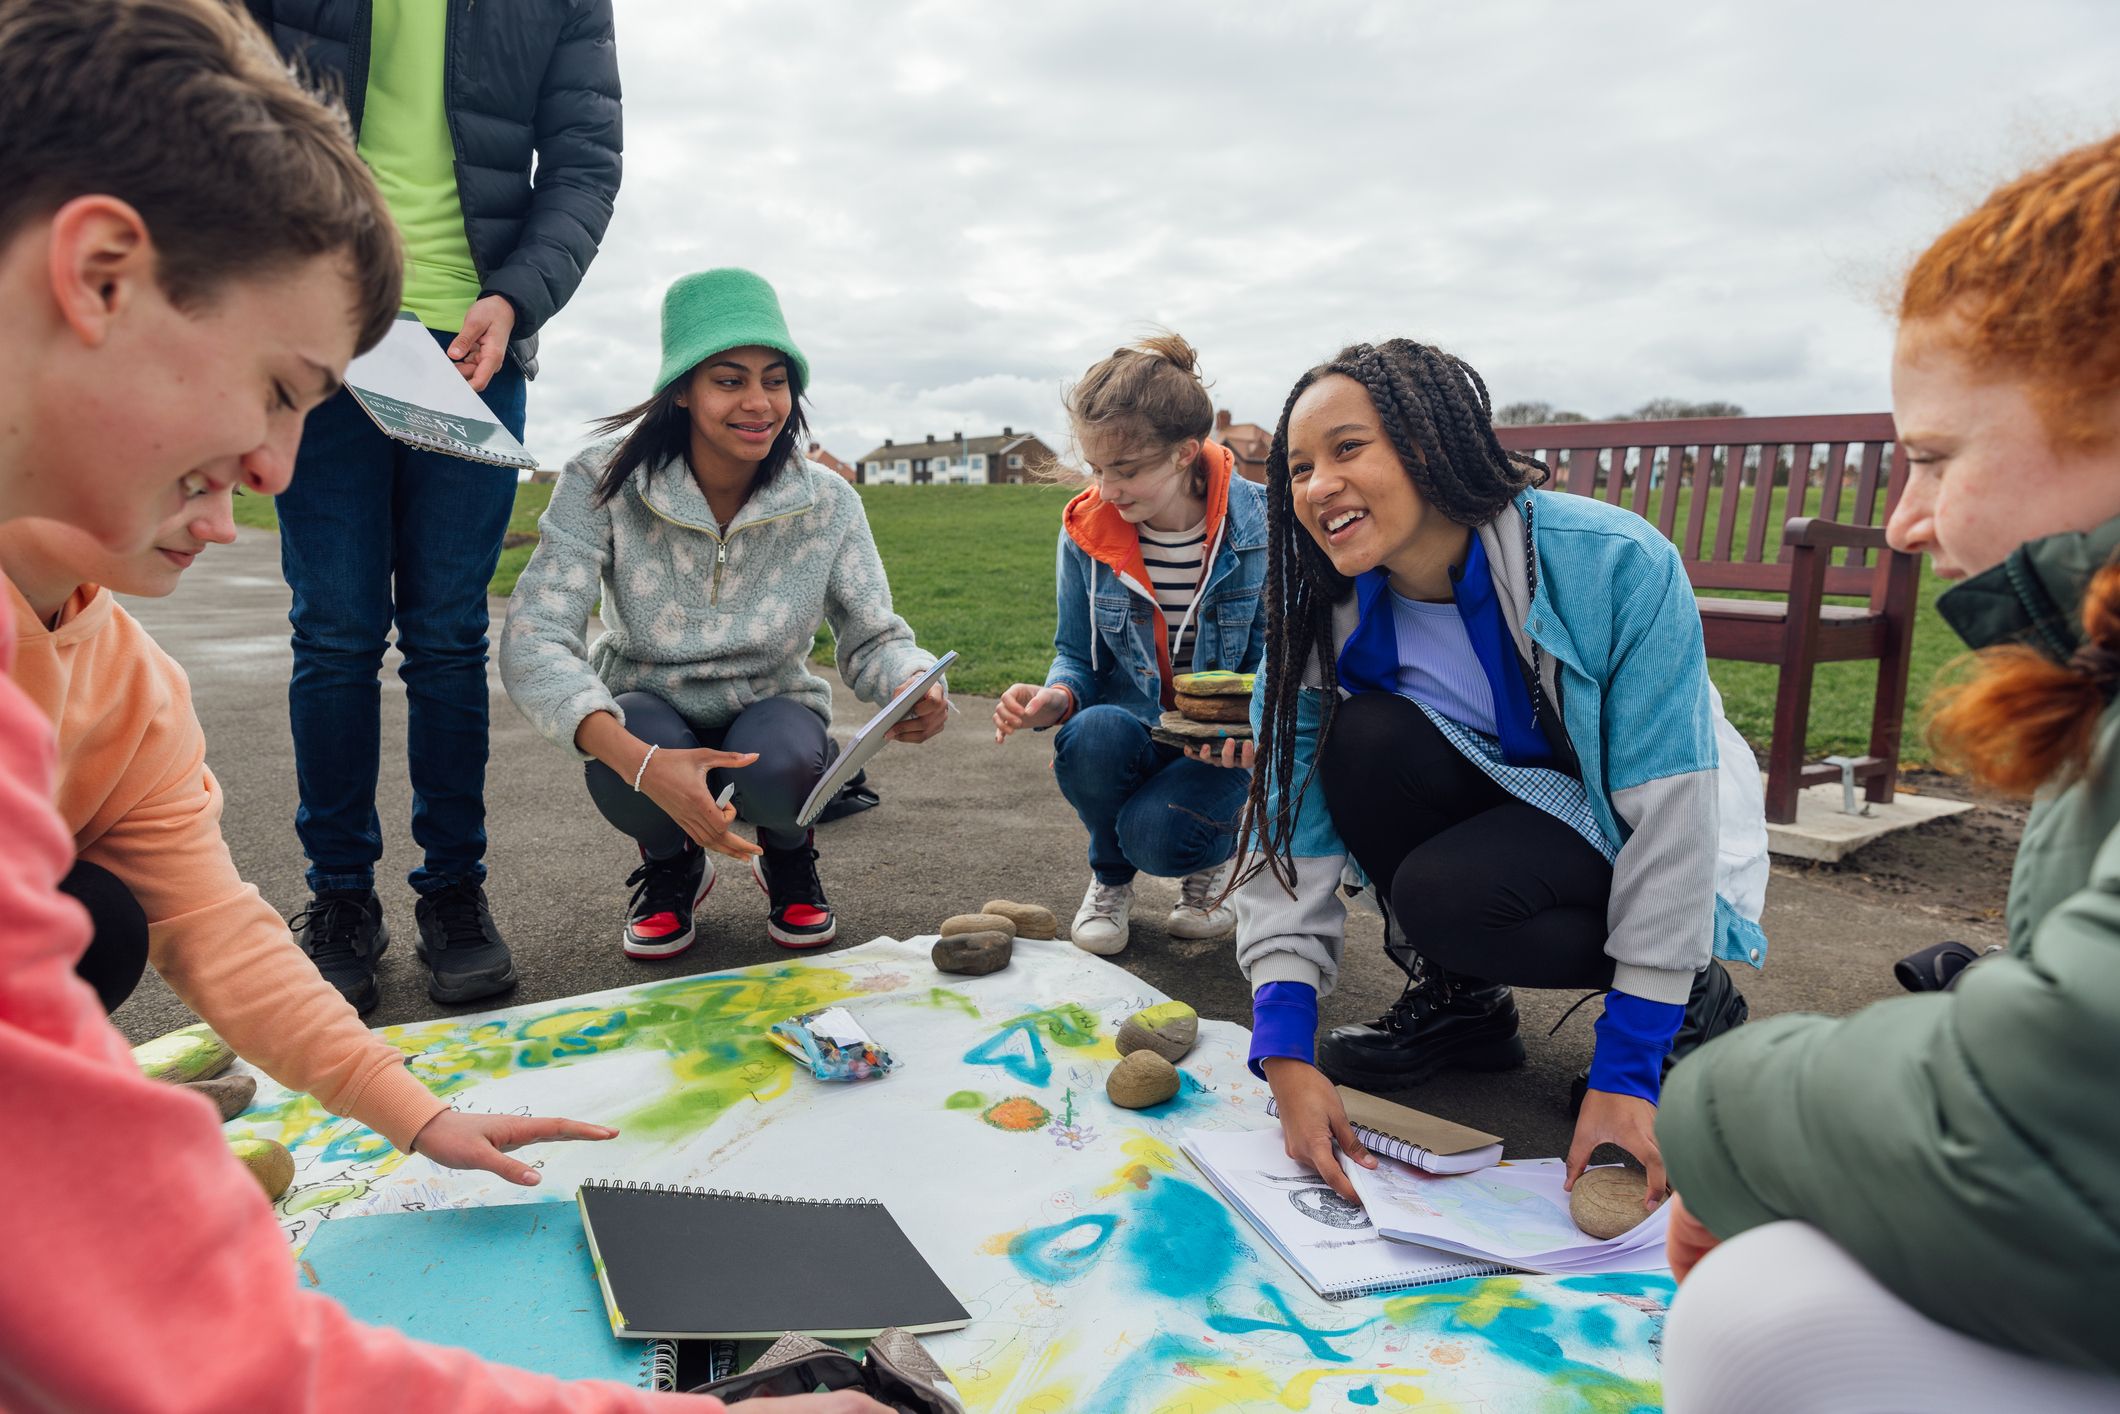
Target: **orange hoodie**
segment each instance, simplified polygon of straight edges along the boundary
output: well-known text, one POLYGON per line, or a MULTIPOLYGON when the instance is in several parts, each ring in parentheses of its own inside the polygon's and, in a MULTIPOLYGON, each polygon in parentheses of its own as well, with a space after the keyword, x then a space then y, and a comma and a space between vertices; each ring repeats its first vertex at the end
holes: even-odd
POLYGON ((80 857, 112 871, 137 897, 150 924, 150 962, 175 993, 243 1057, 286 1087, 312 1094, 335 1115, 350 1115, 404 1151, 428 1120, 449 1107, 406 1070, 403 1054, 374 1034, 294 943, 285 922, 237 872, 218 827, 224 796, 204 760, 203 732, 192 709, 187 676, 103 588, 85 585, 66 603, 57 629, 47 630, 12 583, 7 584, 18 647, 10 676, 56 727, 59 753, 54 800, 80 857))
MULTIPOLYGON (((1147 601, 1153 611, 1163 709, 1175 709, 1172 665, 1169 658, 1169 628, 1151 587, 1136 528, 1101 498, 1093 485, 1068 502, 1062 515, 1065 532, 1088 557, 1109 567, 1127 588, 1147 601)), ((1202 453, 1210 463, 1204 526, 1205 546, 1203 573, 1214 564, 1227 506, 1234 456, 1226 446, 1203 440, 1202 453)))

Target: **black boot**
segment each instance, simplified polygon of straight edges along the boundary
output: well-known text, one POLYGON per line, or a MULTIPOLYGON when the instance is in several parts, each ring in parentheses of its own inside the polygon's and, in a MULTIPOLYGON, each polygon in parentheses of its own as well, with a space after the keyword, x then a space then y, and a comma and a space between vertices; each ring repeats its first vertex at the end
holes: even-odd
POLYGON ((315 894, 309 907, 288 920, 300 949, 313 960, 321 975, 335 987, 360 1014, 372 1010, 380 1000, 374 974, 378 960, 389 944, 389 934, 378 898, 373 889, 356 890, 322 890, 315 894))
MULTIPOLYGON (((1667 1080, 1673 1066, 1710 1040, 1746 1022, 1749 1006, 1726 969, 1713 960, 1694 979, 1680 1027, 1662 1066, 1662 1076, 1667 1080)), ((1579 1074, 1571 1084, 1570 1117, 1578 1115, 1588 1087, 1588 1071, 1579 1074)))
POLYGON ((1319 1045, 1316 1064, 1332 1082, 1375 1094, 1415 1087, 1443 1066, 1479 1071, 1498 1071, 1520 1067, 1526 1059, 1512 990, 1508 986, 1445 970, 1419 959, 1403 996, 1376 1022, 1337 1027, 1319 1045))

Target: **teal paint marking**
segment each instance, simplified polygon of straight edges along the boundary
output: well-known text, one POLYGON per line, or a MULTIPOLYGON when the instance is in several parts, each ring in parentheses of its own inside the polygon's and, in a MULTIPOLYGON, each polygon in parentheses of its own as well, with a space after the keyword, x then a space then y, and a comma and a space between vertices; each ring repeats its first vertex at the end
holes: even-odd
POLYGON ((1347 1329, 1334 1331, 1308 1327, 1295 1315, 1278 1289, 1272 1285, 1262 1284, 1261 1289, 1284 1318, 1284 1324, 1224 1314, 1209 1315, 1207 1325, 1223 1333, 1241 1335, 1256 1332, 1277 1331, 1295 1335, 1305 1346, 1313 1359, 1348 1363, 1353 1357, 1333 1349, 1327 1342, 1352 1335, 1377 1321, 1375 1317, 1347 1329))
POLYGON ((1061 1285, 1082 1275, 1094 1264, 1120 1221, 1116 1216, 1099 1214, 1086 1216, 1021 1233, 1009 1242, 1008 1254, 1015 1267, 1028 1278, 1043 1285, 1061 1285), (1087 1242, 1066 1242, 1086 1228, 1094 1230, 1095 1236, 1087 1242))
POLYGON ((1347 1397, 1351 1401, 1357 1404, 1367 1406, 1376 1406, 1379 1401, 1379 1396, 1374 1386, 1363 1386, 1349 1391, 1347 1397))
POLYGON ((1010 1025, 965 1053, 963 1060, 968 1065, 999 1066, 1021 1083, 1036 1087, 1045 1087, 1051 1079, 1052 1067, 1035 1023, 1026 1021, 1010 1025))
POLYGON ((1155 1181, 1146 1192, 1136 1196, 1121 1249, 1140 1284, 1159 1295, 1172 1298, 1196 1297, 1211 1292, 1227 1278, 1242 1244, 1223 1205, 1196 1186, 1168 1177, 1155 1181))

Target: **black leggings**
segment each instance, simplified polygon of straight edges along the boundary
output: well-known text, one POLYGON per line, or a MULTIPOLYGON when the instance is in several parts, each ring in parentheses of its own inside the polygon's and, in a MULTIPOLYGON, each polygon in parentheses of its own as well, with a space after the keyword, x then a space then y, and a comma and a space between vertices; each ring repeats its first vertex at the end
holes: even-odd
MULTIPOLYGON (((763 846, 790 850, 806 844, 807 831, 795 823, 802 805, 836 755, 819 715, 791 698, 769 698, 753 704, 722 728, 695 728, 659 695, 635 691, 617 696, 628 731, 645 743, 667 749, 707 748, 735 753, 757 752, 759 760, 743 768, 709 770, 708 784, 717 795, 732 780, 737 787, 732 802, 742 818, 756 826, 763 846)), ((648 859, 666 859, 684 848, 688 837, 660 806, 602 762, 593 760, 586 765, 586 781, 593 800, 607 821, 637 841, 648 859)))
POLYGON ((1319 760, 1319 777, 1335 829, 1366 874, 1387 896, 1394 918, 1413 951, 1450 971, 1521 986, 1565 989, 1610 987, 1615 963, 1604 951, 1612 870, 1601 853, 1570 826, 1510 794, 1459 752, 1416 704, 1393 693, 1366 692, 1342 702, 1319 760))
POLYGON ((141 907, 125 883, 104 867, 79 860, 59 885, 60 890, 79 901, 90 914, 93 930, 90 945, 76 964, 75 972, 95 990, 106 1013, 114 1012, 134 991, 147 965, 149 952, 149 926, 141 907))

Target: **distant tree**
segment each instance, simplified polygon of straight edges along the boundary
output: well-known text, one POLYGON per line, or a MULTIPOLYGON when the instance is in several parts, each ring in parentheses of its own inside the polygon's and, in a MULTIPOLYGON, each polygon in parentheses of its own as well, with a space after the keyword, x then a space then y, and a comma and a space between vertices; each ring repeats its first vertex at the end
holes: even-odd
POLYGON ((1585 422, 1590 420, 1582 414, 1570 411, 1556 411, 1548 401, 1523 401, 1506 405, 1493 415, 1493 424, 1501 426, 1519 426, 1585 422))
POLYGON ((1659 420, 1740 417, 1745 415, 1744 407, 1730 402, 1714 401, 1697 403, 1675 398, 1657 398, 1644 403, 1629 414, 1616 414, 1613 420, 1659 420))

